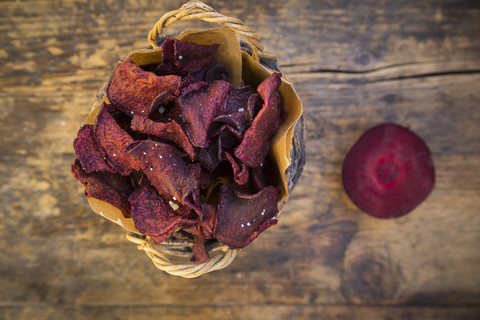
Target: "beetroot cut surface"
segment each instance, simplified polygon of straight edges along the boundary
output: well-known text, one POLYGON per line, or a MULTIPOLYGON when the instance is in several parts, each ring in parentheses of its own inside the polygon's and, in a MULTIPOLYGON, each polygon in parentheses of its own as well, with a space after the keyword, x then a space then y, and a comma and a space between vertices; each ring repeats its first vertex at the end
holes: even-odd
POLYGON ((342 178, 345 191, 353 202, 363 211, 377 218, 395 218, 407 214, 425 200, 432 190, 435 182, 435 172, 429 149, 422 139, 408 129, 394 124, 381 124, 365 132, 350 150, 344 161, 342 171, 342 178))

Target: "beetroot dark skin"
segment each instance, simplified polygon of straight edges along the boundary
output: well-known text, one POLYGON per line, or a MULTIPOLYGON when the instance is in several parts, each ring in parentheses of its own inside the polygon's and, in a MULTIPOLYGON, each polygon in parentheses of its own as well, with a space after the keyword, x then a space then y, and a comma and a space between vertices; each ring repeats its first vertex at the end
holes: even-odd
POLYGON ((378 218, 396 218, 407 214, 424 201, 433 189, 435 181, 435 174, 434 167, 430 152, 424 141, 409 129, 393 124, 388 124, 379 125, 366 131, 354 145, 347 155, 343 163, 342 176, 343 184, 346 192, 350 198, 360 209, 368 214, 378 218))

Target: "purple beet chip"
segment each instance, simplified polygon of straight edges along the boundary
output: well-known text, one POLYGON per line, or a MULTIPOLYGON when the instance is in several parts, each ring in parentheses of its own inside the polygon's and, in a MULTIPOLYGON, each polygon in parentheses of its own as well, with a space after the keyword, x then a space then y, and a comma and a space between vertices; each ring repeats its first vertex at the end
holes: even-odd
POLYGON ((254 168, 261 165, 270 149, 270 139, 278 129, 280 123, 280 119, 282 108, 282 101, 278 89, 281 83, 281 73, 275 73, 266 79, 259 85, 257 89, 264 101, 263 107, 253 121, 252 126, 247 130, 241 143, 235 150, 235 156, 248 166, 254 168))
POLYGON ((108 162, 115 170, 123 175, 128 175, 134 170, 138 170, 138 167, 132 157, 126 152, 126 148, 134 141, 132 137, 118 125, 114 118, 110 114, 107 109, 105 103, 104 103, 97 117, 94 129, 96 141, 99 146, 102 147, 106 154, 108 162))
POLYGON ((182 159, 178 150, 174 147, 170 145, 150 140, 144 140, 142 141, 137 141, 129 146, 128 152, 135 160, 140 169, 144 172, 151 183, 159 192, 165 200, 171 203, 172 207, 178 207, 177 202, 182 204, 191 206, 198 203, 197 197, 199 185, 189 168, 182 159))
POLYGON ((86 173, 90 173, 96 171, 103 171, 112 173, 116 173, 117 171, 111 167, 108 163, 106 159, 106 155, 103 149, 98 146, 95 140, 94 131, 94 125, 83 125, 78 132, 77 137, 73 143, 75 152, 80 162, 86 173))
POLYGON ((156 243, 161 243, 170 237, 180 222, 182 217, 176 214, 172 208, 158 193, 152 186, 145 186, 138 189, 131 195, 129 199, 131 206, 132 215, 135 227, 143 234, 150 236, 154 241, 156 243))
POLYGON ((148 119, 140 116, 134 116, 131 123, 131 130, 155 136, 161 139, 171 141, 181 147, 188 155, 192 161, 196 158, 195 150, 189 141, 188 138, 182 128, 178 123, 173 120, 167 123, 157 122, 148 119))
POLYGON ((242 112, 246 110, 248 101, 250 97, 254 92, 252 90, 250 86, 243 86, 234 89, 230 93, 228 97, 227 102, 224 107, 224 109, 220 112, 223 114, 229 114, 233 113, 242 112))
POLYGON ((109 203, 122 211, 123 216, 127 218, 131 216, 128 198, 133 190, 129 177, 125 177, 118 174, 114 174, 106 172, 98 172, 86 173, 78 159, 77 158, 71 168, 72 173, 77 180, 85 187, 85 197, 89 198, 90 197, 98 199, 109 203))
POLYGON ((194 73, 211 64, 214 60, 219 44, 207 45, 201 45, 186 41, 178 40, 169 36, 162 44, 163 60, 163 71, 169 74, 179 74, 194 73))
POLYGON ((233 170, 234 181, 239 185, 243 185, 247 183, 249 178, 249 171, 247 167, 242 162, 238 163, 238 162, 232 155, 227 152, 224 152, 224 155, 231 165, 233 170))
POLYGON ((182 109, 182 113, 186 128, 187 135, 194 146, 202 148, 207 148, 209 144, 209 140, 207 132, 214 118, 218 113, 226 98, 229 91, 232 90, 232 86, 227 82, 219 80, 213 82, 208 88, 204 88, 181 96, 179 102, 182 109))
POLYGON ((129 115, 139 115, 148 117, 154 108, 166 103, 174 99, 180 94, 181 78, 175 75, 158 76, 150 72, 145 71, 134 63, 131 59, 126 59, 117 67, 110 83, 106 91, 108 100, 120 110, 129 115))
POLYGON ((276 216, 278 212, 277 204, 278 196, 276 189, 270 186, 253 195, 239 194, 235 191, 232 184, 226 184, 220 187, 220 202, 218 208, 218 216, 215 228, 215 237, 223 243, 227 245, 231 248, 243 248, 253 241, 258 235, 269 227, 277 223, 276 216))

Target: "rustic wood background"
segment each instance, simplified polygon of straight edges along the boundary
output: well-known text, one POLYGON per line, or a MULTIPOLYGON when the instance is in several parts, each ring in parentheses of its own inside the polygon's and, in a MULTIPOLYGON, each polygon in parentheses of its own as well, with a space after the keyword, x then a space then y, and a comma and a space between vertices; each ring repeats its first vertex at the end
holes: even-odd
MULTIPOLYGON (((230 268, 191 280, 176 278, 158 271, 145 254, 124 239, 124 232, 117 226, 91 213, 79 183, 70 176, 70 164, 74 158, 72 142, 90 107, 94 97, 118 60, 133 48, 147 47, 147 32, 164 12, 178 8, 183 1, 113 0, 0 1, 0 319, 374 319, 480 319, 480 2, 455 0, 277 1, 208 1, 223 13, 242 19, 264 37, 266 50, 276 54, 285 74, 291 79, 304 103, 308 131, 307 162, 305 170, 277 226, 269 230, 239 255, 230 268), (340 176, 342 160, 351 145, 367 129, 386 120, 410 127, 426 141, 432 151, 437 173, 437 185, 428 199, 409 215, 392 221, 377 220, 359 211, 343 192, 340 176)), ((169 28, 172 33, 188 27, 205 27, 203 23, 187 23, 169 28)))

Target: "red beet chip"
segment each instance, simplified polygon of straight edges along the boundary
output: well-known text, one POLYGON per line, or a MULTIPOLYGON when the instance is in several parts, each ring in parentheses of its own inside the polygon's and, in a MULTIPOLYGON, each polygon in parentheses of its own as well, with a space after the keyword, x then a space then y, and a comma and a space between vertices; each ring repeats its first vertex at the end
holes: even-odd
POLYGON ((205 262, 209 259, 209 255, 205 247, 205 237, 202 235, 194 235, 194 241, 193 245, 192 254, 190 261, 196 264, 200 264, 205 262))
POLYGON ((373 216, 380 218, 393 218, 401 216, 411 211, 423 201, 429 195, 433 188, 435 180, 435 174, 433 164, 428 147, 415 133, 403 127, 393 124, 383 124, 366 131, 354 145, 347 155, 343 163, 342 176, 344 188, 349 197, 360 209, 373 216))
POLYGON ((248 101, 253 92, 250 86, 244 86, 233 89, 228 95, 227 102, 224 107, 221 111, 222 114, 228 114, 242 112, 246 111, 248 101))
POLYGON ((179 151, 174 147, 170 145, 150 140, 144 140, 142 141, 137 141, 129 146, 128 153, 133 157, 140 168, 146 175, 151 184, 157 189, 164 199, 170 203, 174 207, 178 206, 178 203, 191 206, 199 202, 196 196, 199 192, 198 190, 199 186, 197 181, 187 165, 183 161, 179 151))
POLYGON ((227 143, 230 145, 238 145, 238 141, 241 141, 243 136, 242 132, 238 130, 227 124, 225 124, 221 126, 221 127, 211 134, 212 137, 218 136, 222 136, 225 139, 226 136, 232 136, 236 138, 231 140, 232 143, 227 143))
POLYGON ((71 168, 72 173, 77 180, 85 187, 85 197, 92 197, 109 203, 115 207, 121 210, 123 215, 127 218, 131 216, 130 209, 130 205, 128 201, 129 196, 133 190, 129 177, 125 177, 120 175, 106 172, 93 172, 89 174, 85 172, 79 160, 77 158, 71 168))
POLYGON ((211 172, 215 170, 219 164, 221 160, 218 156, 219 148, 219 144, 217 143, 211 143, 208 147, 207 149, 200 149, 198 153, 198 159, 204 168, 211 172))
POLYGON ((134 63, 131 59, 126 59, 117 67, 106 92, 109 101, 120 110, 129 115, 141 115, 147 118, 154 108, 166 103, 172 100, 180 94, 181 78, 175 75, 158 76, 150 72, 145 71, 134 63))
POLYGON ((181 74, 194 73, 211 64, 213 61, 219 46, 218 44, 208 45, 201 45, 186 41, 179 40, 169 37, 164 41, 162 46, 163 60, 163 70, 168 74, 181 74))
POLYGON ((126 151, 127 146, 134 142, 133 138, 118 125, 115 120, 108 111, 104 102, 103 105, 97 117, 94 129, 97 144, 104 149, 107 156, 108 163, 118 172, 124 175, 130 174, 132 170, 138 170, 138 167, 133 159, 126 151))
POLYGON ((260 110, 261 110, 263 103, 262 97, 257 93, 255 93, 250 96, 247 103, 247 110, 250 122, 253 122, 254 119, 260 110))
POLYGON ((194 146, 202 148, 207 148, 209 144, 209 140, 207 134, 210 125, 224 103, 227 96, 228 92, 232 90, 232 86, 227 82, 219 80, 212 83, 208 88, 204 88, 181 96, 179 102, 182 109, 182 113, 186 128, 187 135, 194 146))
POLYGON ((217 116, 214 120, 214 123, 222 123, 226 124, 231 128, 235 131, 228 129, 233 133, 240 139, 242 139, 244 134, 251 124, 248 117, 248 112, 244 111, 243 112, 239 112, 217 116))
POLYGON ((249 172, 248 167, 247 167, 242 163, 238 163, 238 161, 231 155, 227 152, 224 152, 224 154, 225 158, 229 161, 232 167, 234 175, 234 181, 239 185, 243 185, 247 183, 249 178, 249 172))
POLYGON ((213 63, 207 67, 204 79, 206 82, 210 83, 214 81, 219 80, 228 81, 229 76, 229 72, 225 66, 220 64, 214 63, 213 63))
POLYGON ((251 171, 251 178, 253 185, 253 189, 256 190, 261 190, 266 187, 268 183, 267 174, 265 170, 264 166, 261 166, 257 168, 253 168, 251 171))
POLYGON ((208 88, 209 84, 206 82, 201 81, 195 82, 186 81, 184 87, 182 87, 181 92, 181 96, 186 96, 198 91, 203 90, 208 88))
POLYGON ((157 122, 148 119, 140 116, 134 116, 131 123, 131 130, 155 136, 161 139, 171 141, 178 145, 186 152, 192 161, 196 158, 195 149, 190 143, 185 133, 179 124, 173 120, 167 123, 157 122))
POLYGON ((215 231, 215 236, 218 240, 232 248, 242 248, 246 246, 255 239, 258 235, 269 227, 277 223, 276 216, 278 212, 277 203, 278 199, 278 195, 274 187, 270 186, 253 195, 237 194, 230 183, 221 186, 220 191, 220 202, 218 208, 218 216, 215 231))
POLYGON ((233 152, 233 148, 239 144, 241 140, 242 137, 240 132, 239 132, 227 125, 224 125, 216 134, 218 138, 219 150, 219 156, 221 159, 222 153, 224 150, 231 151, 233 152))
POLYGON ((239 146, 235 149, 235 156, 248 166, 254 168, 261 165, 270 149, 270 139, 278 129, 280 122, 280 118, 282 107, 281 98, 278 89, 281 84, 281 73, 275 73, 266 79, 259 85, 257 89, 264 101, 264 105, 254 120, 250 128, 246 131, 243 139, 239 146))
POLYGON ((80 162, 86 173, 90 173, 96 171, 103 171, 112 173, 116 173, 117 171, 111 167, 108 163, 106 159, 106 155, 103 149, 98 146, 95 140, 94 131, 94 125, 83 125, 78 132, 77 137, 73 143, 74 149, 80 162))
POLYGON ((182 217, 176 214, 169 204, 164 200, 152 186, 146 186, 136 190, 130 197, 129 199, 131 206, 132 215, 135 227, 143 234, 151 237, 155 243, 161 243, 170 237, 180 223, 182 217))
POLYGON ((214 237, 214 233, 215 225, 217 220, 218 212, 217 206, 212 204, 202 203, 202 209, 204 213, 202 218, 200 222, 202 233, 204 235, 206 239, 213 239, 214 237))

